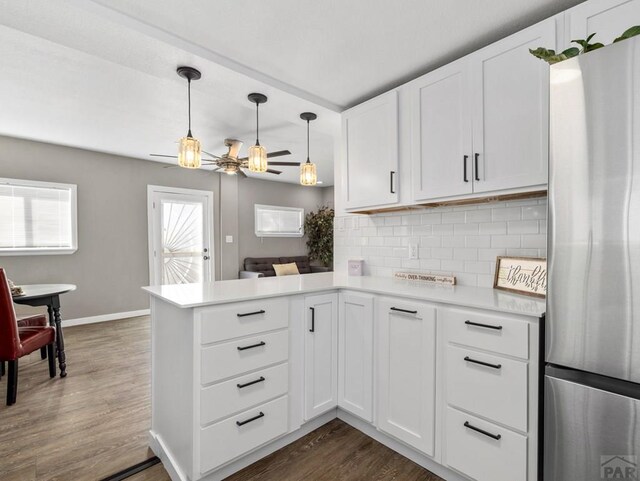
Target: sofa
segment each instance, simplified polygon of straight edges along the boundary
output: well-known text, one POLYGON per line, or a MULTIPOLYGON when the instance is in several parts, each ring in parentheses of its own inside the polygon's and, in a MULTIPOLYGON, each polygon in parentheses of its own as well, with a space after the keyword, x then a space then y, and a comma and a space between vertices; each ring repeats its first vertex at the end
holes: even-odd
POLYGON ((295 262, 300 274, 324 272, 329 272, 331 269, 327 267, 317 266, 311 266, 308 256, 297 256, 293 257, 270 257, 254 258, 250 257, 244 259, 243 268, 239 273, 239 278, 248 278, 271 277, 276 275, 273 264, 286 264, 295 262))

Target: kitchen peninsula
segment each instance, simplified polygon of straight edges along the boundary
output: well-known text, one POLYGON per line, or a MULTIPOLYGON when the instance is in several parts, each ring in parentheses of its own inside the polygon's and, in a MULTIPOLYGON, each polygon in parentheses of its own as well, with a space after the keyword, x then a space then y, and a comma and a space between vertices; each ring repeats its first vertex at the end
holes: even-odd
POLYGON ((152 329, 152 414, 151 445, 174 480, 217 480, 226 477, 337 417, 449 481, 490 477, 497 481, 537 479, 538 373, 540 329, 545 307, 544 301, 476 287, 445 287, 389 278, 354 277, 333 273, 146 287, 151 297, 152 329))

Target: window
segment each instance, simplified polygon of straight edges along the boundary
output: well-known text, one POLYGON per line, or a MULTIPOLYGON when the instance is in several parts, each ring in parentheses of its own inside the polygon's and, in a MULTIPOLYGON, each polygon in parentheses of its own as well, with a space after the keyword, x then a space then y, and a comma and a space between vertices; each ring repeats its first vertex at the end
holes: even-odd
POLYGON ((77 218, 76 185, 0 178, 0 255, 53 254, 69 254, 77 251, 77 218))
POLYGON ((304 218, 304 209, 300 208, 283 207, 255 204, 255 234, 259 237, 302 237, 304 234, 303 226, 304 218))

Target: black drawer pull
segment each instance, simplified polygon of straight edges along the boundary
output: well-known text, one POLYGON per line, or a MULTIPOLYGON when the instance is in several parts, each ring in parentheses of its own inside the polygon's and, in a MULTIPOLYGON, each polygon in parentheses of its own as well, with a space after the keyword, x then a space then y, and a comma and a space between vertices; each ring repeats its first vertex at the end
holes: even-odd
POLYGON ((502 365, 500 364, 496 364, 488 363, 486 362, 473 359, 467 356, 465 356, 464 360, 468 362, 469 362, 481 365, 495 369, 501 369, 502 365))
POLYGON ((411 314, 417 314, 418 311, 416 310, 408 310, 400 308, 393 307, 389 308, 394 311, 396 311, 411 314))
POLYGON ((255 416, 244 421, 236 421, 237 426, 242 426, 246 424, 261 418, 265 416, 266 415, 262 412, 259 413, 259 414, 255 416))
POLYGON ((476 427, 465 421, 464 425, 465 427, 475 431, 482 434, 495 440, 500 440, 502 436, 499 434, 493 434, 480 428, 476 427))
POLYGON ((395 194, 394 185, 394 176, 396 172, 394 171, 390 171, 390 193, 395 194))
POLYGON ((260 378, 253 381, 248 382, 243 384, 237 384, 237 387, 241 389, 258 383, 266 381, 265 380, 265 379, 262 375, 260 378))
POLYGON ((476 181, 480 181, 481 180, 479 176, 479 153, 475 153, 475 179, 476 181))
POLYGON ((315 332, 315 308, 313 307, 308 308, 311 310, 311 327, 309 330, 309 332, 315 332))
POLYGON ((259 343, 247 346, 239 346, 236 348, 240 351, 241 351, 258 347, 264 346, 267 344, 263 341, 259 342, 259 343))
POLYGON ((481 323, 477 323, 472 321, 466 320, 465 323, 467 325, 473 326, 486 328, 496 330, 502 330, 504 326, 499 325, 499 326, 485 324, 481 323))
POLYGON ((263 310, 260 310, 258 311, 246 313, 239 313, 238 312, 237 317, 244 317, 256 315, 261 314, 263 314, 267 311, 263 310))

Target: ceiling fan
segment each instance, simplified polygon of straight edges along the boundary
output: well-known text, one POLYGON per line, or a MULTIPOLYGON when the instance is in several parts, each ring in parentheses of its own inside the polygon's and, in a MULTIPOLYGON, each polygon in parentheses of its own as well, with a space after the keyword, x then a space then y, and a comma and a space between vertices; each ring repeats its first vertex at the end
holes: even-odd
MULTIPOLYGON (((211 172, 221 171, 230 175, 238 174, 242 177, 247 177, 243 169, 248 169, 249 157, 238 158, 240 149, 243 144, 240 140, 227 138, 224 141, 225 146, 228 147, 228 152, 220 156, 204 151, 202 153, 211 157, 211 159, 202 159, 203 165, 212 165, 216 167, 211 172)), ((272 152, 267 155, 268 159, 292 154, 287 149, 282 151, 272 152)), ((301 162, 269 162, 269 165, 276 166, 299 166, 301 162)), ((176 158, 178 156, 158 154, 149 154, 155 157, 176 158)), ((271 169, 267 169, 265 172, 278 175, 282 173, 282 171, 271 169)), ((164 168, 173 168, 179 166, 173 165, 168 165, 164 168)))
MULTIPOLYGON (((202 165, 215 165, 214 172, 220 170, 230 175, 238 174, 243 177, 247 177, 243 169, 248 169, 253 172, 262 173, 264 172, 279 175, 281 171, 268 168, 268 164, 279 166, 300 166, 300 162, 267 162, 267 158, 272 158, 292 154, 287 150, 267 153, 265 149, 259 142, 259 105, 266 102, 267 98, 264 94, 254 93, 248 95, 248 99, 256 105, 256 144, 250 148, 248 157, 239 158, 238 155, 243 142, 235 139, 225 139, 224 144, 228 147, 229 151, 221 156, 212 154, 201 149, 199 141, 192 136, 191 129, 191 81, 201 79, 201 72, 191 67, 178 67, 177 74, 188 81, 188 109, 189 127, 187 136, 179 140, 180 146, 178 155, 149 154, 154 157, 173 158, 178 159, 178 166, 188 168, 198 168, 202 165), (201 152, 212 158, 210 159, 201 159, 201 152)), ((164 166, 168 167, 178 167, 176 166, 164 166)))

